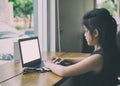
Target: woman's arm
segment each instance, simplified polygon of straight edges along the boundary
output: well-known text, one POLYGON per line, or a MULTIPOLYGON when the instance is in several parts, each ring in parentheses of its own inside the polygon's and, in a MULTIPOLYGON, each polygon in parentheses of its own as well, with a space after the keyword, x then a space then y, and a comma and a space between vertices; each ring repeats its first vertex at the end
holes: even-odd
POLYGON ((73 58, 65 58, 64 61, 66 61, 70 62, 74 64, 74 63, 78 63, 79 62, 86 58, 87 57, 75 57, 73 58))
POLYGON ((103 59, 101 55, 98 54, 90 56, 83 60, 75 64, 68 66, 64 66, 52 63, 48 62, 47 64, 46 62, 46 67, 50 68, 51 70, 52 71, 58 75, 61 76, 65 77, 68 76, 73 76, 82 74, 90 71, 99 72, 102 68, 103 63, 103 59))
POLYGON ((84 57, 78 57, 66 58, 68 57, 64 58, 56 57, 57 58, 52 58, 52 62, 55 63, 60 64, 65 66, 68 65, 74 64, 83 60, 84 59, 86 58, 84 57))

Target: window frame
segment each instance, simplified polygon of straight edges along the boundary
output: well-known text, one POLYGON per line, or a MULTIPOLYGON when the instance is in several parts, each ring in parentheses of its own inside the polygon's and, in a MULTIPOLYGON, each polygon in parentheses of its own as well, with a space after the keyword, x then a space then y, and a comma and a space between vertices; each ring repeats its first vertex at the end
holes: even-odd
POLYGON ((56 27, 55 21, 56 23, 55 19, 56 21, 55 16, 55 0, 49 0, 51 1, 45 0, 34 0, 34 29, 35 33, 39 38, 41 50, 43 52, 52 51, 50 52, 55 52, 56 50, 55 45, 56 47, 55 38, 56 40, 55 36, 56 38, 55 33, 55 25, 56 27), (48 6, 50 7, 48 10, 48 6), (49 17, 48 15, 49 13, 49 17))

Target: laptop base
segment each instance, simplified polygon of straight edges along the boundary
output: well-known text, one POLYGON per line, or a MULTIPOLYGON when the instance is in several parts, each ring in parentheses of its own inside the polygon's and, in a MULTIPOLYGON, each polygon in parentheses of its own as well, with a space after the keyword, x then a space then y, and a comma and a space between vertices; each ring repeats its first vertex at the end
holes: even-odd
POLYGON ((36 72, 45 73, 43 72, 48 72, 52 71, 48 68, 44 67, 38 68, 26 67, 23 69, 23 74, 26 74, 36 72))

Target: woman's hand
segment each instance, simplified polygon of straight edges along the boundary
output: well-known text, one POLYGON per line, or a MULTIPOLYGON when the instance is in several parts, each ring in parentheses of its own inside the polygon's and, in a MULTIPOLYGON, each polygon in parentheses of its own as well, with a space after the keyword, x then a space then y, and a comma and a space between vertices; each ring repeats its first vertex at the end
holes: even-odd
POLYGON ((61 64, 64 60, 64 59, 56 57, 55 57, 51 59, 52 62, 56 64, 61 64))
POLYGON ((69 65, 73 64, 69 59, 65 59, 56 57, 51 59, 53 63, 66 66, 69 65))
POLYGON ((50 66, 51 62, 49 61, 45 61, 44 64, 45 62, 45 67, 50 68, 50 66))
POLYGON ((62 64, 64 61, 65 60, 57 57, 55 57, 50 60, 48 60, 44 62, 46 67, 48 68, 52 67, 50 66, 54 64, 55 66, 55 64, 58 65, 62 65, 62 64))

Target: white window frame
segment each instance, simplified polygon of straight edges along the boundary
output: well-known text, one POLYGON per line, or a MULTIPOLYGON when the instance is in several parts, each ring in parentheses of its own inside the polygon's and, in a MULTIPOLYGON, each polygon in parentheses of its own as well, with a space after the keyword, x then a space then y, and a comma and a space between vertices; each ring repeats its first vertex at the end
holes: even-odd
POLYGON ((55 0, 50 0, 50 11, 47 11, 47 0, 34 0, 34 27, 35 33, 39 38, 40 44, 40 48, 42 52, 47 52, 48 50, 48 48, 50 48, 50 52, 55 52, 56 50, 56 45, 55 41, 56 43, 55 38, 56 40, 55 36, 56 38, 55 33, 55 25, 56 27, 55 23, 55 19, 56 21, 55 16, 55 0), (50 29, 49 31, 51 32, 47 32, 47 26, 48 22, 50 24, 50 29), (50 12, 50 17, 49 15, 50 19, 49 17, 50 20, 48 21, 47 16, 48 18, 47 13, 48 12, 50 12), (48 39, 47 34, 50 33, 50 37, 49 38, 51 39, 48 39), (49 47, 47 43, 49 43, 50 46, 49 47))

